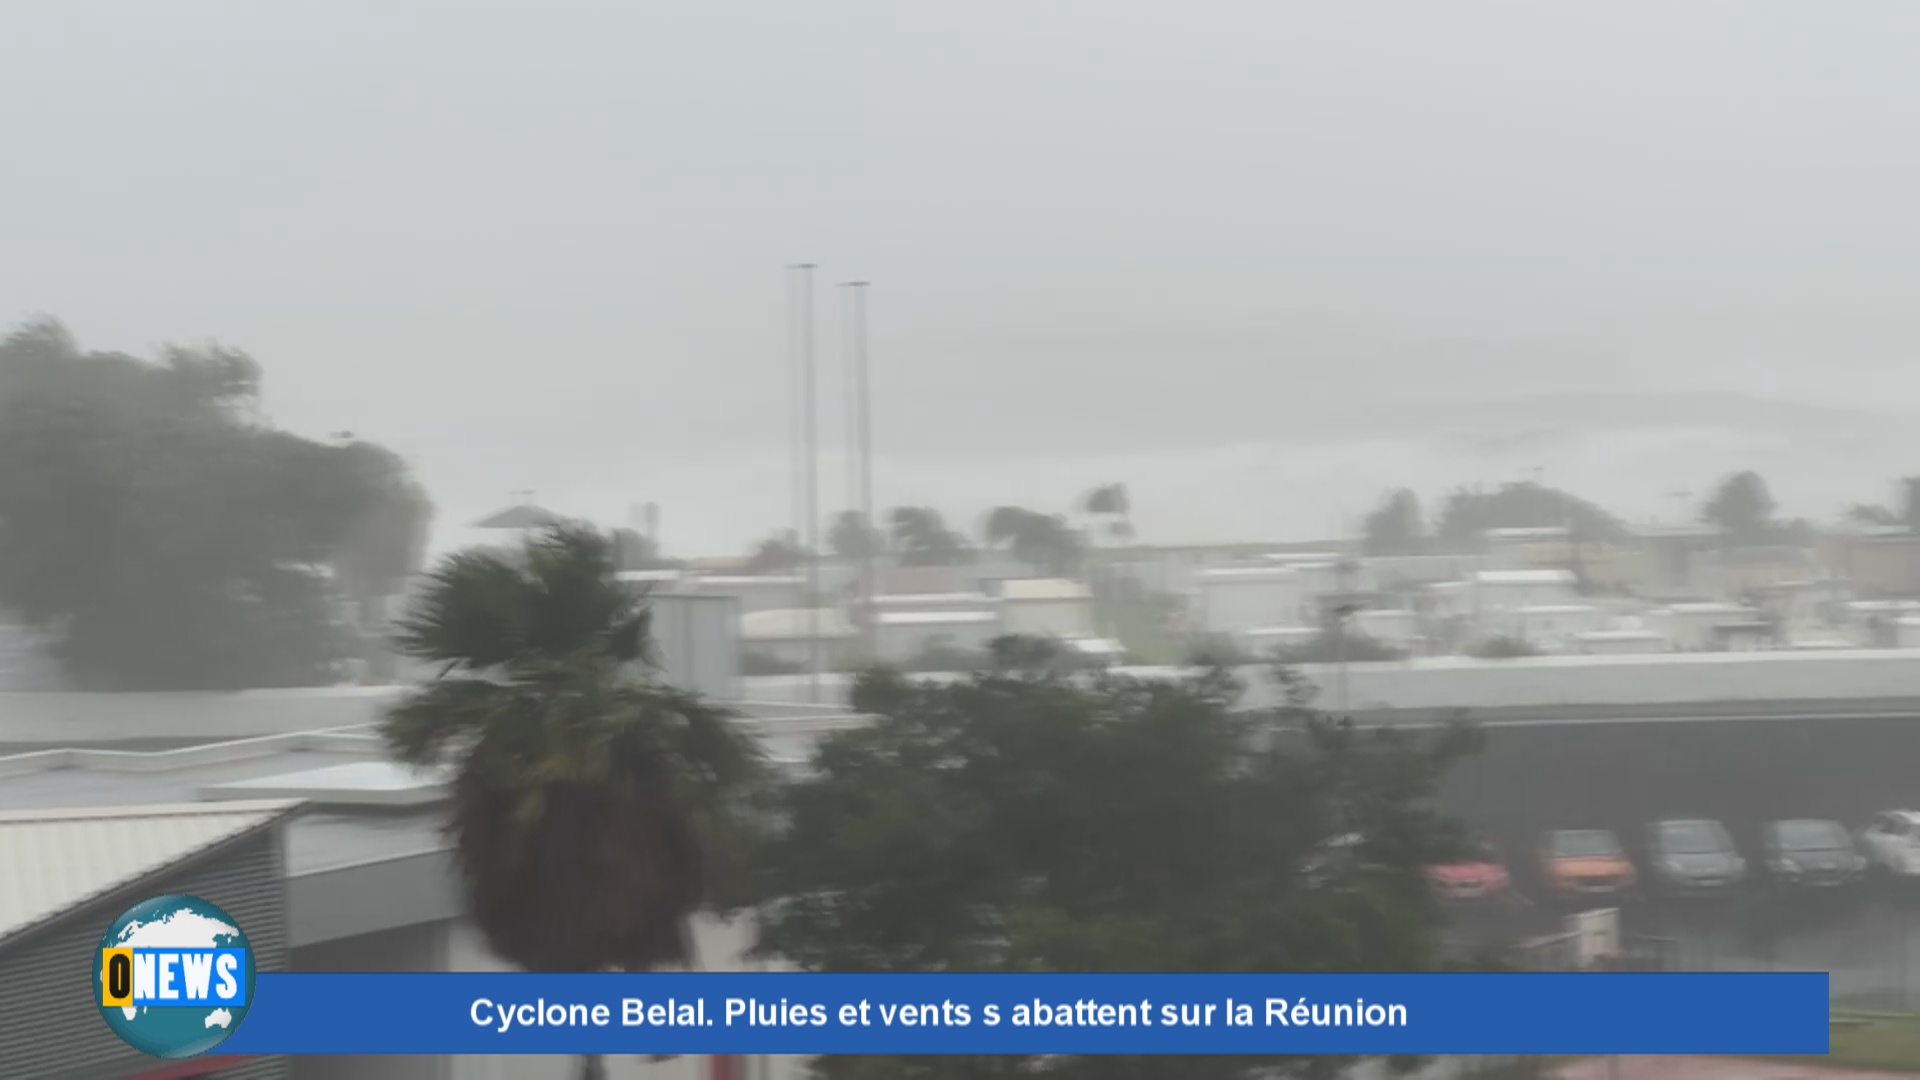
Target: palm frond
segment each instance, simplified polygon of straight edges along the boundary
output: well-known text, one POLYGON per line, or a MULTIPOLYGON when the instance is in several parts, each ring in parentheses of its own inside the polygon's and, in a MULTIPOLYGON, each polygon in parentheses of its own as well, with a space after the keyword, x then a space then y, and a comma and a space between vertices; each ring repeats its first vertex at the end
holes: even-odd
POLYGON ((458 742, 480 735, 512 705, 512 690, 477 679, 443 679, 424 685, 386 712, 380 732, 392 754, 402 762, 420 767, 443 763, 458 742))
POLYGON ((428 583, 412 611, 399 622, 395 645, 403 654, 420 659, 450 663, 476 670, 503 665, 526 650, 529 589, 519 568, 501 553, 476 549, 451 555, 430 573, 428 583))

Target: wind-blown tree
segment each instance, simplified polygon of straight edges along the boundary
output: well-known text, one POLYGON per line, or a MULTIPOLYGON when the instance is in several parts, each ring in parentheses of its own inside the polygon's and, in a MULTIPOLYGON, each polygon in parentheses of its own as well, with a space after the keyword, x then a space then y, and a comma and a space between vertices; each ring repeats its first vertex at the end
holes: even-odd
MULTIPOLYGON (((413 766, 454 768, 451 833, 474 919, 496 953, 528 970, 550 972, 640 971, 692 963, 687 922, 702 905, 724 910, 739 904, 764 766, 757 744, 735 727, 728 711, 655 680, 650 669, 649 611, 642 593, 620 585, 610 540, 588 528, 567 527, 537 535, 513 553, 480 548, 450 557, 434 570, 416 608, 403 622, 398 644, 407 655, 443 666, 440 677, 417 688, 385 715, 381 732, 396 758, 413 766)), ((582 1077, 604 1076, 603 1062, 583 1059, 582 1077)))
POLYGON ((1100 530, 1109 538, 1119 541, 1131 540, 1135 535, 1131 514, 1132 505, 1126 485, 1119 483, 1111 483, 1095 488, 1083 498, 1081 508, 1084 513, 1096 519, 1102 526, 1100 530))
POLYGON ((1402 488, 1388 494, 1377 508, 1368 515, 1363 526, 1363 542, 1368 555, 1407 555, 1420 553, 1426 546, 1426 528, 1420 501, 1412 490, 1402 488))
POLYGON ((1775 502, 1763 478, 1750 470, 1726 476, 1701 511, 1704 520, 1719 527, 1731 542, 1738 544, 1765 544, 1776 538, 1781 530, 1774 518, 1775 502))
POLYGON ((218 689, 321 684, 337 679, 340 663, 360 650, 340 618, 339 600, 356 600, 367 622, 379 622, 378 601, 395 592, 421 562, 431 507, 397 456, 365 442, 309 440, 274 428, 259 415, 260 366, 243 353, 218 347, 165 349, 157 361, 82 350, 57 322, 30 323, 0 342, 0 606, 51 634, 54 652, 75 685, 103 689, 218 689))
MULTIPOLYGON (((880 671, 862 677, 853 704, 878 718, 874 726, 830 736, 817 751, 812 775, 787 789, 786 830, 766 854, 767 891, 780 899, 764 908, 761 946, 812 972, 1422 971, 1442 967, 1441 915, 1420 868, 1459 851, 1460 828, 1429 808, 1436 783, 1474 741, 1465 727, 1434 735, 1357 728, 1316 711, 1300 686, 1282 673, 1289 703, 1279 710, 1240 711, 1241 685, 1219 668, 1163 683, 1064 672, 1052 643, 1003 638, 993 667, 953 683, 925 684, 880 671)), ((1237 1058, 827 1058, 815 1063, 816 1075, 832 1080, 1025 1076, 1244 1080, 1278 1064, 1303 1068, 1328 1062, 1237 1058)))
POLYGON ((905 506, 892 509, 890 520, 892 549, 902 566, 945 566, 962 565, 971 560, 973 553, 964 536, 948 528, 942 515, 932 508, 905 506))
POLYGON ((867 521, 864 514, 856 510, 847 510, 839 513, 830 526, 827 539, 829 549, 841 558, 855 559, 884 554, 887 540, 885 534, 867 521))
POLYGON ((664 556, 657 542, 650 536, 634 528, 614 528, 611 533, 615 560, 621 571, 643 571, 671 569, 676 563, 664 556))
POLYGON ((1016 559, 1040 573, 1051 576, 1067 576, 1079 568, 1086 557, 1085 545, 1080 537, 1063 518, 1013 506, 999 506, 989 513, 982 531, 989 544, 1004 547, 1016 559))
POLYGON ((1456 490, 1443 503, 1434 536, 1448 550, 1472 550, 1481 544, 1487 529, 1570 526, 1574 537, 1583 541, 1620 541, 1630 534, 1625 524, 1601 507, 1561 490, 1530 482, 1515 482, 1492 491, 1456 490))
POLYGON ((752 574, 775 574, 791 572, 806 563, 807 551, 792 530, 787 530, 757 542, 750 554, 745 568, 752 574))

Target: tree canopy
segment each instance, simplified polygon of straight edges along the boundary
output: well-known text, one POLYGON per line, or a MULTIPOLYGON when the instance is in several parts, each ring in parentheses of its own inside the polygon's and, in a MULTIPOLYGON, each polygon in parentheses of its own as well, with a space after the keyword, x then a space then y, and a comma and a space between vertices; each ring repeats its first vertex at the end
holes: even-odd
POLYGON ((47 632, 70 679, 82 687, 108 689, 217 689, 329 682, 357 645, 344 630, 338 599, 367 601, 397 592, 421 561, 432 508, 395 454, 363 441, 313 441, 275 428, 259 414, 260 367, 244 353, 216 346, 167 349, 152 363, 121 354, 83 351, 58 322, 29 323, 0 342, 0 606, 47 632))
POLYGON ((1085 556, 1085 540, 1060 516, 1047 514, 1015 506, 1000 506, 989 512, 982 531, 989 544, 1004 546, 1014 558, 1042 574, 1059 577, 1071 574, 1081 566, 1085 556))
POLYGON ((1764 479, 1753 471, 1742 471, 1725 477, 1703 508, 1703 519, 1721 528, 1732 542, 1742 544, 1763 544, 1775 540, 1781 528, 1774 518, 1776 504, 1764 479))
POLYGON ((1569 527, 1576 538, 1592 541, 1624 540, 1629 531, 1623 522, 1602 508, 1567 492, 1528 481, 1507 484, 1493 491, 1456 490, 1443 504, 1435 531, 1436 538, 1452 550, 1477 548, 1489 528, 1569 527))
POLYGON ((1369 555, 1407 555, 1420 553, 1426 546, 1426 524, 1418 496, 1409 489, 1402 488, 1388 494, 1377 508, 1367 516, 1363 528, 1365 553, 1369 555))
POLYGON ((836 515, 828 531, 828 547, 834 554, 844 558, 859 558, 882 555, 886 552, 887 536, 878 528, 866 520, 866 516, 858 510, 845 510, 836 515))
MULTIPOLYGON (((1444 921, 1420 869, 1459 850, 1460 829, 1430 809, 1430 795, 1450 764, 1473 747, 1464 727, 1436 736, 1359 729, 1314 710, 1307 694, 1282 671, 1289 704, 1278 711, 1240 711, 1241 686, 1224 670, 1204 671, 1177 682, 1143 682, 1109 674, 1067 674, 1049 661, 1052 645, 1015 639, 997 643, 995 665, 956 682, 925 684, 883 672, 868 673, 856 687, 855 707, 880 717, 874 726, 832 736, 818 749, 812 774, 787 790, 787 830, 765 856, 770 896, 760 944, 806 970, 852 972, 1005 971, 1420 971, 1443 966, 1439 936, 1444 921)), ((822 1077, 1124 1076, 1240 1080, 1275 1062, 1223 1059, 1063 1059, 823 1059, 815 1066, 822 1077)))
POLYGON ((892 509, 890 518, 892 548, 901 566, 942 566, 961 565, 970 561, 973 553, 964 536, 948 527, 943 517, 938 511, 928 507, 903 506, 892 509))

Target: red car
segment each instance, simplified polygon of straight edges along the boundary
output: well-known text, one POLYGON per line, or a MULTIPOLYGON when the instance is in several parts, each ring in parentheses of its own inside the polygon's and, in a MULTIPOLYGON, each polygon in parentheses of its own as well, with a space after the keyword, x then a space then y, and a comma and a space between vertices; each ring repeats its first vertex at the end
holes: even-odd
POLYGON ((1426 878, 1439 896, 1449 899, 1466 899, 1496 895, 1506 891, 1510 884, 1509 875, 1498 854, 1489 843, 1477 842, 1471 848, 1468 856, 1457 862, 1425 867, 1426 878))

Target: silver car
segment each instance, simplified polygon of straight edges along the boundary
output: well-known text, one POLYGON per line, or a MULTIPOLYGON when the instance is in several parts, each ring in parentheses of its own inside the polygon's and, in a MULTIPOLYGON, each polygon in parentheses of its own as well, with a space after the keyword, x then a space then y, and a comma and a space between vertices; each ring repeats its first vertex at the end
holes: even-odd
POLYGON ((1720 822, 1710 819, 1669 819, 1653 823, 1648 830, 1649 867, 1658 885, 1672 893, 1705 894, 1723 892, 1740 884, 1746 877, 1746 865, 1728 832, 1720 822))

